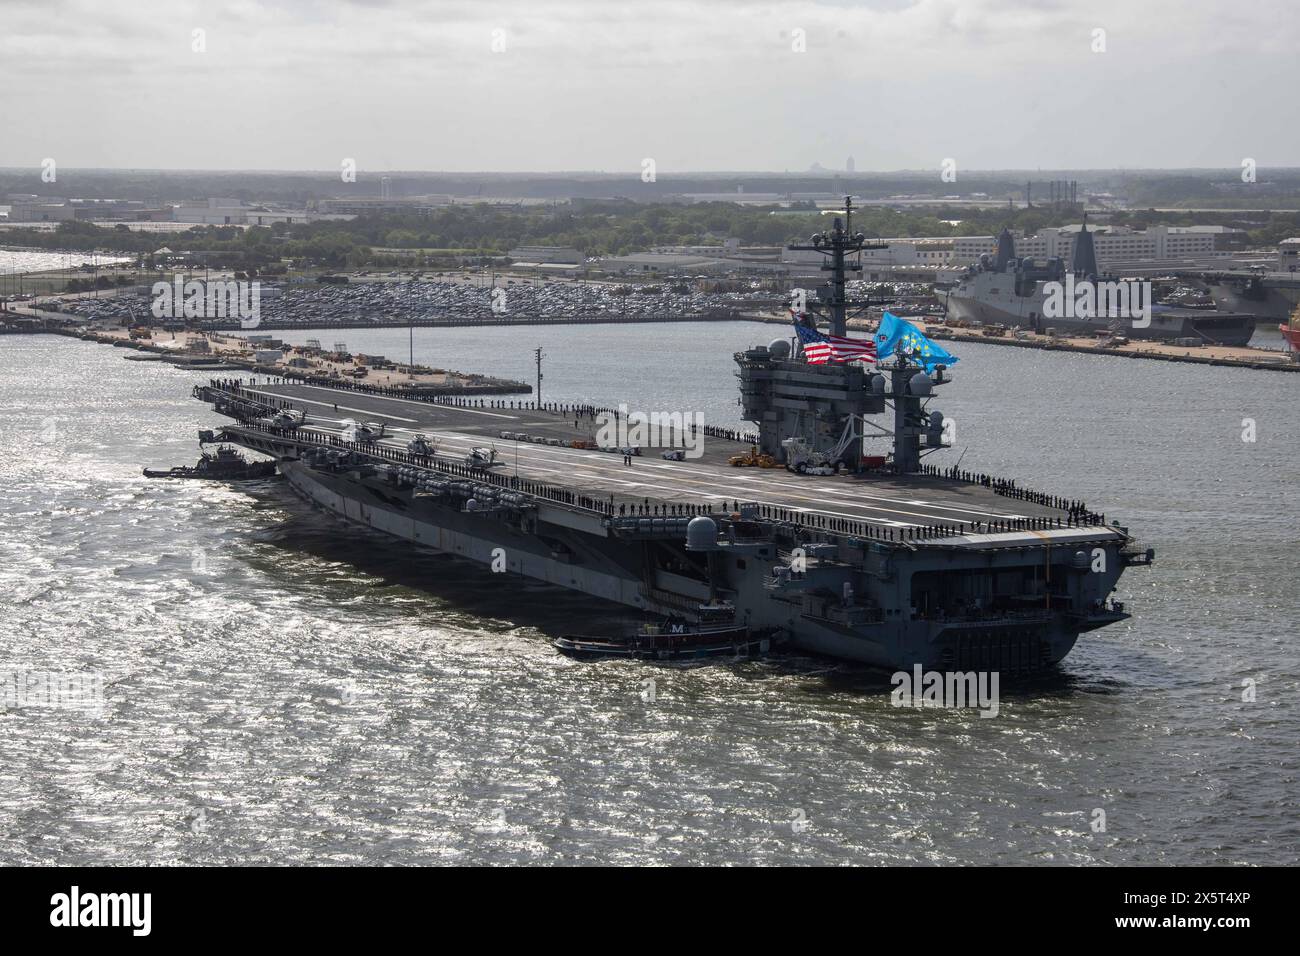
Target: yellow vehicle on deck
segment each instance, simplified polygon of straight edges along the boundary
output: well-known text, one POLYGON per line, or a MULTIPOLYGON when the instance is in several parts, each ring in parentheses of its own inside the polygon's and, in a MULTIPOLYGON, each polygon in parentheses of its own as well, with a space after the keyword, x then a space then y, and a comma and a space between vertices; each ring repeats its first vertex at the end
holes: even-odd
POLYGON ((746 467, 776 468, 780 465, 772 456, 765 453, 760 453, 755 445, 750 451, 740 455, 731 456, 727 461, 732 467, 746 467))

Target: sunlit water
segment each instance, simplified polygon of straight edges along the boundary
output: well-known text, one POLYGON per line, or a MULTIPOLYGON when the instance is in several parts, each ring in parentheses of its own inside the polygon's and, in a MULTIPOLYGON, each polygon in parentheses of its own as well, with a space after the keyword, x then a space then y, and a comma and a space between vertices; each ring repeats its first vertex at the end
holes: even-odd
MULTIPOLYGON (((952 461, 1089 501, 1159 551, 1154 568, 1129 570, 1120 583, 1135 619, 1084 637, 1055 676, 1003 694, 1000 714, 891 708, 887 676, 808 657, 692 668, 576 663, 554 653, 546 638, 610 612, 564 592, 513 583, 350 527, 309 509, 276 481, 241 487, 143 479, 140 466, 193 462, 196 430, 219 421, 188 392, 202 376, 155 363, 124 363, 121 350, 55 337, 0 336, 0 483, 4 560, 0 562, 0 671, 100 672, 107 683, 102 714, 19 706, 0 712, 0 863, 740 863, 1296 863, 1300 833, 1297 811, 1297 510, 1299 378, 1289 375, 964 345, 954 382, 934 402, 958 423, 952 461), (1255 702, 1242 702, 1244 679, 1255 680, 1255 702), (1255 442, 1242 441, 1244 418, 1255 421, 1255 442)), ((704 412, 711 421, 737 425, 732 352, 780 330, 741 324, 417 331, 417 361, 532 380, 531 348, 543 345, 546 398, 704 412)), ((365 351, 405 356, 406 331, 315 333, 365 351)))
POLYGON ((0 274, 25 273, 74 268, 84 264, 96 263, 103 267, 114 263, 131 261, 130 257, 71 252, 54 252, 14 249, 0 249, 0 274))

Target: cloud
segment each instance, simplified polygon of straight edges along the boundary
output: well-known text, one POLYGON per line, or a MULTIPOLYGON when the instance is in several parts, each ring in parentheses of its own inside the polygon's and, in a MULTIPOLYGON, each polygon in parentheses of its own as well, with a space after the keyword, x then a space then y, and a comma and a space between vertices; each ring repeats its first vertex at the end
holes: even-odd
POLYGON ((1244 154, 1274 165, 1300 162, 1300 132, 1279 123, 1267 99, 1296 87, 1299 23, 1283 0, 1239 4, 1212 0, 1097 0, 1085 6, 1060 0, 869 0, 865 2, 585 2, 403 2, 384 0, 96 3, 89 0, 7 0, 0 44, 0 124, 26 133, 0 142, 0 164, 21 165, 61 153, 67 165, 335 168, 341 155, 367 154, 396 168, 529 169, 636 168, 644 155, 660 159, 660 168, 803 168, 815 159, 834 166, 852 151, 860 169, 934 166, 950 155, 963 167, 1236 164, 1244 154), (1092 52, 1093 30, 1106 30, 1106 53, 1092 52), (1176 138, 1157 131, 1181 124, 1196 134, 1176 138), (194 30, 204 30, 205 52, 194 52, 194 30), (493 52, 493 31, 503 31, 505 52, 493 52))

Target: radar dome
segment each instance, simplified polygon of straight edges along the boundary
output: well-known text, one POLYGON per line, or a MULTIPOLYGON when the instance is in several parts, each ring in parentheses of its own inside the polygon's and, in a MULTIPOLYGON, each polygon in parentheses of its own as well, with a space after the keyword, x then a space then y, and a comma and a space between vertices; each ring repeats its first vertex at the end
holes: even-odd
POLYGON ((687 533, 686 548, 693 551, 712 550, 717 547, 717 538, 718 530, 716 522, 710 518, 702 515, 694 518, 687 525, 687 533))
POLYGON ((927 396, 931 394, 932 386, 932 381, 926 373, 922 372, 918 372, 909 379, 909 391, 912 395, 921 396, 927 396))
POLYGON ((767 347, 770 355, 776 359, 784 359, 790 356, 790 343, 784 339, 776 339, 769 343, 767 347))

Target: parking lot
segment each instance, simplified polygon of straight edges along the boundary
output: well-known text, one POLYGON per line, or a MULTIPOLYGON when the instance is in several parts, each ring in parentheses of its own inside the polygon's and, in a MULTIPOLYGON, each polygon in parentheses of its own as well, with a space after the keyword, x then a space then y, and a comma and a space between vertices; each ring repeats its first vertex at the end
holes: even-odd
MULTIPOLYGON (((260 300, 261 325, 268 328, 314 328, 336 326, 402 325, 450 321, 510 322, 524 320, 611 320, 728 318, 783 311, 782 294, 770 291, 708 292, 692 290, 690 284, 675 282, 636 284, 608 281, 548 280, 505 275, 450 274, 412 279, 408 274, 351 274, 347 283, 263 281, 260 300)), ((140 293, 119 293, 114 296, 63 301, 62 312, 89 320, 146 321, 150 316, 151 296, 140 293)), ((850 299, 928 297, 928 288, 907 283, 889 284, 849 282, 850 299)))
MULTIPOLYGON (((722 318, 764 307, 772 299, 772 293, 714 293, 670 291, 668 285, 622 286, 607 283, 535 282, 497 277, 495 285, 475 285, 443 279, 395 280, 386 277, 386 281, 356 280, 344 284, 316 283, 264 283, 261 288, 260 313, 264 327, 303 328, 364 324, 403 324, 449 318, 464 320, 501 321, 525 317, 560 320, 568 318, 634 318, 642 316, 697 318, 712 314, 722 318)), ((115 318, 142 321, 150 315, 151 298, 148 294, 132 293, 110 298, 80 300, 63 304, 63 312, 92 320, 115 318)))

